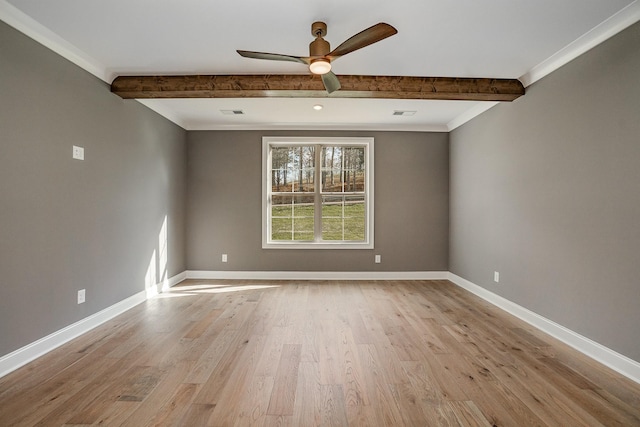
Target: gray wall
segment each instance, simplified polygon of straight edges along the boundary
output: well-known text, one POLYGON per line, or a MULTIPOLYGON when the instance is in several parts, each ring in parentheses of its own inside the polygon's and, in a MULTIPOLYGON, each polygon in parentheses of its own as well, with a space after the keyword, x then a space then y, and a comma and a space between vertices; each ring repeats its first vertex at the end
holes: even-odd
POLYGON ((448 271, 448 135, 444 133, 358 132, 200 131, 188 133, 188 162, 187 249, 189 270, 303 271, 448 271), (373 136, 375 140, 375 250, 282 250, 261 248, 261 161, 263 136, 373 136), (374 264, 374 253, 382 256, 382 264, 374 264), (228 264, 221 263, 221 253, 228 253, 228 264))
POLYGON ((500 105, 451 133, 451 210, 450 271, 639 362, 640 359, 640 24, 636 24, 528 88, 527 94, 512 104, 500 105), (493 283, 493 271, 500 271, 500 284, 493 283))
MULTIPOLYGON (((124 101, 109 92, 109 86, 54 53, 0 22, 0 355, 4 355, 145 289, 145 275, 154 251, 159 252, 159 234, 166 214, 168 221, 168 264, 166 269, 169 276, 185 271, 184 230, 184 201, 186 193, 186 132, 135 101, 124 101), (86 161, 71 159, 72 145, 84 146, 86 161), (76 305, 77 289, 86 289, 87 303, 76 305)), ((157 259, 153 269, 159 269, 157 259)))

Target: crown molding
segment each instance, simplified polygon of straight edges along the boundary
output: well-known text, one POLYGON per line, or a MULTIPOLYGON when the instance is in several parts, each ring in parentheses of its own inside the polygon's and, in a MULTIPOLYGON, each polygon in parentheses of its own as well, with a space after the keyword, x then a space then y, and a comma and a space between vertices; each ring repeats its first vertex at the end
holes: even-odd
POLYGON ((553 72, 581 55, 627 28, 640 20, 640 1, 637 0, 632 3, 571 43, 544 61, 534 67, 518 79, 523 83, 525 88, 553 72))

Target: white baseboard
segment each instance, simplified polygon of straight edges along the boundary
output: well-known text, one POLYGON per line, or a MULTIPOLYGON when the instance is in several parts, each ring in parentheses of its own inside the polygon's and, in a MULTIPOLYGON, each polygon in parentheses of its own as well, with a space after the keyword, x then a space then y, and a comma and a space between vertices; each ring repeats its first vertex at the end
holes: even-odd
POLYGON ((85 333, 120 314, 141 303, 147 299, 146 292, 142 291, 111 306, 40 339, 8 354, 0 358, 0 377, 5 375, 77 337, 85 333))
MULTIPOLYGON (((616 371, 634 381, 640 384, 640 363, 635 361, 504 298, 452 273, 443 271, 397 272, 329 272, 255 271, 186 271, 176 275, 157 285, 159 291, 166 290, 186 279, 297 280, 448 280, 565 343, 584 354, 616 371)), ((38 340, 0 358, 0 377, 7 374, 143 302, 147 299, 148 291, 142 291, 103 310, 38 340)))
POLYGON ((186 279, 186 271, 185 271, 170 278, 166 278, 160 282, 150 286, 146 290, 146 295, 147 299, 153 298, 159 294, 166 291, 177 284, 186 279))
POLYGON ((449 280, 458 286, 476 295, 490 303, 500 308, 559 340, 595 360, 616 371, 635 382, 640 383, 640 363, 633 360, 542 316, 485 289, 467 280, 449 272, 449 280))
POLYGON ((449 272, 444 271, 429 271, 395 272, 370 271, 358 272, 338 272, 322 271, 318 272, 300 271, 186 271, 186 279, 198 279, 211 280, 215 279, 264 280, 447 280, 449 272))
MULTIPOLYGON (((133 295, 115 304, 40 339, 14 351, 4 356, 0 357, 0 378, 45 354, 117 316, 143 302, 148 299, 149 292, 146 290, 133 295)), ((163 283, 156 284, 156 288, 160 290, 165 290, 169 287, 173 286, 186 278, 186 271, 179 274, 168 279, 163 283)))

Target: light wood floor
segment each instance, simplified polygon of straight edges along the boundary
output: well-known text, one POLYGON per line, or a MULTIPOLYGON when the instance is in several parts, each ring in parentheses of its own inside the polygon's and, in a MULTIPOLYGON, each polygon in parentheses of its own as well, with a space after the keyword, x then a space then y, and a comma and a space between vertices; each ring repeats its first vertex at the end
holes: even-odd
POLYGON ((640 386, 624 378, 446 281, 296 282, 256 281, 186 281, 164 294, 137 307, 0 380, 0 426, 66 425, 189 426, 493 426, 640 426, 640 386))

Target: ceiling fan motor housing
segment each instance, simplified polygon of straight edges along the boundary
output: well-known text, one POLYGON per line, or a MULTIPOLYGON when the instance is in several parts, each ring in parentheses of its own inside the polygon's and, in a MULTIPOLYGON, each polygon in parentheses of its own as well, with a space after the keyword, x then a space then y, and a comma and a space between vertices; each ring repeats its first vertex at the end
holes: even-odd
POLYGON ((310 57, 314 57, 323 56, 327 55, 330 51, 330 44, 325 40, 322 37, 326 35, 327 31, 327 27, 325 23, 321 22, 314 22, 312 25, 312 33, 316 38, 309 46, 310 57))
POLYGON ((321 38, 318 38, 309 44, 310 57, 314 57, 318 56, 322 57, 326 55, 330 52, 330 43, 325 40, 321 38))

